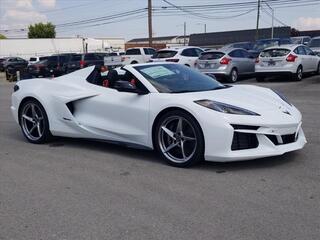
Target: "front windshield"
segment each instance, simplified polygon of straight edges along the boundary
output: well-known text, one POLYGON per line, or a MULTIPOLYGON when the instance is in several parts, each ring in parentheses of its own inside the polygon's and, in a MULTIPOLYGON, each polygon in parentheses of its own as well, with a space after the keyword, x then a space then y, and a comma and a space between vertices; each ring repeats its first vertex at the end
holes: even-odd
POLYGON ((260 40, 259 42, 258 40, 254 46, 254 50, 261 51, 265 49, 266 48, 278 45, 278 41, 276 40, 260 40))
POLYGON ((320 39, 315 39, 311 40, 311 41, 309 45, 309 47, 320 47, 320 39))
POLYGON ((148 80, 159 92, 164 93, 175 93, 190 92, 207 91, 224 88, 225 86, 221 84, 214 79, 199 72, 183 65, 175 64, 149 64, 151 65, 137 66, 133 67, 148 80))
POLYGON ((295 37, 291 38, 291 39, 294 45, 295 44, 301 44, 302 43, 302 39, 304 38, 298 37, 295 37))

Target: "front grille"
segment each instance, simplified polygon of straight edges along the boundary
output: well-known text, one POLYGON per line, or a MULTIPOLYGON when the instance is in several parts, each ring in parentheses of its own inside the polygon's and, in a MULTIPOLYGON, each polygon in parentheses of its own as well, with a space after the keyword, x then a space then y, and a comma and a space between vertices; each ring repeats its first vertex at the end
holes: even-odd
POLYGON ((285 135, 281 135, 282 143, 279 143, 277 137, 274 135, 266 135, 271 142, 275 145, 289 144, 295 142, 296 140, 295 133, 291 134, 285 135))
POLYGON ((234 134, 231 149, 232 151, 239 150, 250 149, 257 148, 259 144, 258 141, 256 134, 246 133, 234 132, 234 134))
POLYGON ((245 130, 256 130, 260 127, 259 126, 243 125, 237 125, 233 124, 231 125, 234 129, 238 130, 242 129, 241 130, 247 129, 245 130))
POLYGON ((287 144, 292 143, 296 141, 295 134, 294 132, 294 134, 284 135, 280 136, 282 137, 283 144, 287 144))

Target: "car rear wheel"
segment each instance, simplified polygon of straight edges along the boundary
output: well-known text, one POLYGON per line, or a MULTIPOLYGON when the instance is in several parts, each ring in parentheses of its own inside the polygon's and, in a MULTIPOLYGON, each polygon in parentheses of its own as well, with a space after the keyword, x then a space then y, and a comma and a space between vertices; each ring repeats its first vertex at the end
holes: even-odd
POLYGON ((132 61, 131 64, 137 64, 139 62, 135 61, 132 61))
POLYGON ((319 61, 316 74, 319 75, 320 75, 320 63, 319 61))
POLYGON ((22 104, 19 115, 19 119, 21 128, 24 135, 28 141, 32 143, 39 144, 47 142, 51 139, 52 136, 49 129, 49 124, 47 115, 42 105, 38 101, 34 100, 30 100, 22 104))
POLYGON ((178 167, 188 167, 195 164, 199 162, 203 159, 204 153, 204 143, 203 136, 201 128, 196 120, 189 114, 183 111, 178 110, 167 113, 160 118, 156 127, 155 132, 154 138, 155 146, 158 151, 162 156, 167 163, 173 166, 178 167))
POLYGON ((297 71, 296 72, 293 76, 293 80, 296 81, 301 81, 303 77, 303 69, 301 65, 297 68, 297 71))
POLYGON ((236 68, 233 68, 231 71, 229 76, 228 79, 229 82, 233 83, 237 82, 238 78, 238 72, 236 68))

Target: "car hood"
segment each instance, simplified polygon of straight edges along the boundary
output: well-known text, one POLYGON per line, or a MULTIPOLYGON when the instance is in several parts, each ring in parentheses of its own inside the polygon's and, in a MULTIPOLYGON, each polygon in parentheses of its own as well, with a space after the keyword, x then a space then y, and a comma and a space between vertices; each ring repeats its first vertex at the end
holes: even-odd
POLYGON ((184 93, 184 98, 186 97, 192 101, 201 100, 211 100, 219 102, 228 104, 246 109, 260 114, 264 112, 276 111, 282 110, 286 110, 292 108, 294 108, 282 100, 279 96, 270 89, 255 86, 247 85, 238 85, 223 89, 215 90, 211 91, 190 93, 184 93))

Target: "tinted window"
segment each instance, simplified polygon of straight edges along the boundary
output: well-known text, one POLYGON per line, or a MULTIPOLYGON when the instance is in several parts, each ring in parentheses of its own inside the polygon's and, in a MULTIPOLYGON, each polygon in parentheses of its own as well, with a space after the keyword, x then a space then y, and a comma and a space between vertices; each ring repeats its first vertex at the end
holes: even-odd
POLYGON ((194 92, 201 91, 206 91, 213 90, 224 86, 212 78, 200 73, 185 66, 176 64, 157 64, 153 65, 138 66, 134 67, 137 71, 145 77, 159 92, 164 93, 194 92))
POLYGON ((60 56, 59 59, 61 63, 63 63, 67 62, 68 58, 67 56, 60 56))
POLYGON ((37 59, 38 58, 32 57, 28 60, 31 61, 37 61, 37 59))
POLYGON ((154 55, 156 52, 154 49, 150 48, 144 48, 144 53, 147 55, 154 55))
POLYGON ((244 50, 240 50, 243 58, 249 58, 250 54, 248 52, 244 50))
POLYGON ((141 55, 140 49, 129 49, 126 51, 126 55, 141 55))
POLYGON ((48 57, 41 57, 40 56, 39 61, 42 61, 48 59, 48 57))
POLYGON ((242 52, 239 50, 235 50, 233 51, 228 54, 230 57, 241 58, 243 57, 242 52))
POLYGON ((48 61, 51 62, 57 62, 58 61, 58 57, 56 56, 50 56, 49 58, 48 56, 48 61))
POLYGON ((94 54, 86 54, 84 58, 84 60, 96 60, 99 58, 94 54))
POLYGON ((320 47, 320 38, 318 39, 312 39, 310 42, 309 47, 320 47))
POLYGON ((306 53, 306 55, 314 55, 313 51, 307 47, 304 47, 304 49, 306 53))
POLYGON ((117 56, 117 53, 110 53, 107 55, 112 56, 117 56))
POLYGON ((80 61, 81 60, 81 56, 83 55, 78 54, 80 55, 75 55, 71 56, 71 60, 69 61, 80 61))
POLYGON ((223 58, 222 57, 226 54, 222 52, 204 52, 204 54, 203 52, 199 58, 201 60, 211 60, 223 58))
POLYGON ((302 38, 300 37, 295 37, 291 39, 292 41, 292 43, 297 44, 301 44, 302 42, 302 38))
POLYGON ((300 46, 301 47, 297 47, 294 51, 296 54, 301 55, 306 55, 306 53, 304 47, 300 46))
POLYGON ((194 50, 196 49, 190 48, 183 50, 181 54, 183 56, 194 57, 198 57, 198 55, 196 51, 194 50))
POLYGON ((290 50, 288 49, 270 49, 266 50, 265 49, 262 53, 261 51, 260 57, 280 57, 288 55, 290 52, 290 50))
POLYGON ((286 44, 290 44, 293 42, 289 39, 280 39, 279 44, 283 44, 281 45, 286 44))
POLYGON ((174 57, 177 53, 177 51, 167 50, 162 50, 164 51, 159 51, 155 54, 154 58, 169 58, 174 57))

